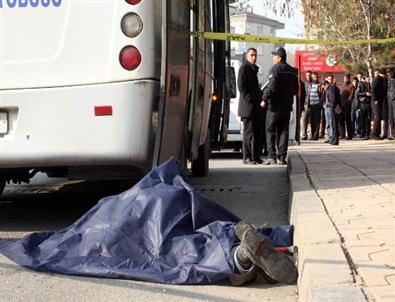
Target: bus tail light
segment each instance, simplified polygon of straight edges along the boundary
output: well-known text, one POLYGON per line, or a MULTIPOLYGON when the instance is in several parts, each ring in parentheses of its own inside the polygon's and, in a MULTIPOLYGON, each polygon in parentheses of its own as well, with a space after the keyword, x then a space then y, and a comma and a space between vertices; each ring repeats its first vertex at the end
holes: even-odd
POLYGON ((120 59, 121 66, 127 70, 133 70, 137 68, 140 65, 141 61, 141 55, 139 51, 136 47, 132 46, 126 46, 121 50, 119 59, 120 59))
POLYGON ((141 32, 143 28, 143 23, 141 17, 135 13, 129 13, 124 16, 122 20, 121 25, 122 30, 125 35, 131 38, 138 36, 141 32))
POLYGON ((140 3, 142 0, 126 0, 127 3, 132 5, 136 5, 140 3))

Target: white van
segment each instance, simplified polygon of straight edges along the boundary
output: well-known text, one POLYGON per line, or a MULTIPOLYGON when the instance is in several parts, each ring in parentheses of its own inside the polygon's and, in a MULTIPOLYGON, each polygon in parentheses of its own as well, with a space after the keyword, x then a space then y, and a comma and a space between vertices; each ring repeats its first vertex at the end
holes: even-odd
MULTIPOLYGON (((230 99, 230 107, 229 124, 227 140, 228 145, 236 149, 240 149, 241 151, 242 141, 243 125, 239 116, 238 115, 239 93, 238 89, 236 92, 236 97, 230 99)), ((236 84, 237 80, 239 69, 243 63, 238 60, 231 60, 231 66, 234 68, 236 77, 236 84)))

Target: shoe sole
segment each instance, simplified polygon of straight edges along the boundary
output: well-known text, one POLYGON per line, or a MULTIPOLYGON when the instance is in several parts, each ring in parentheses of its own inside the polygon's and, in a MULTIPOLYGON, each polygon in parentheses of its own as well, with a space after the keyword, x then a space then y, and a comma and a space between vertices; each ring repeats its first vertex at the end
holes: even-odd
POLYGON ((240 224, 239 222, 235 229, 237 237, 241 240, 241 244, 245 245, 248 255, 253 263, 262 269, 271 279, 288 284, 296 284, 298 276, 298 272, 296 267, 292 260, 285 254, 277 252, 269 245, 261 234, 255 230, 253 226, 249 224, 240 224))

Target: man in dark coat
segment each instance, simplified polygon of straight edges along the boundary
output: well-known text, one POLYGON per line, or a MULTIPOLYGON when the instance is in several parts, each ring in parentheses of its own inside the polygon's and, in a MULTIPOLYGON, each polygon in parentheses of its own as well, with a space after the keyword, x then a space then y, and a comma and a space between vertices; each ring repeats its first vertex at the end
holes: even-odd
POLYGON ((387 68, 387 94, 388 110, 388 114, 389 130, 388 137, 389 141, 394 139, 394 135, 395 117, 395 82, 394 67, 390 66, 392 67, 387 68))
POLYGON ((384 100, 386 96, 386 77, 385 79, 386 73, 386 68, 380 68, 377 75, 374 79, 372 85, 372 106, 374 117, 374 123, 373 127, 372 138, 376 139, 380 139, 381 130, 382 108, 384 100))
POLYGON ((259 86, 257 74, 259 69, 259 67, 255 65, 257 58, 257 52, 255 48, 248 48, 246 56, 247 62, 240 67, 238 75, 238 88, 240 92, 238 114, 241 118, 244 127, 243 132, 243 164, 250 164, 263 163, 259 155, 261 147, 261 137, 262 137, 260 124, 259 104, 262 99, 262 93, 259 86))
POLYGON ((360 107, 360 121, 361 139, 367 139, 370 137, 371 129, 371 119, 372 115, 371 100, 371 92, 370 94, 371 89, 370 84, 365 80, 366 79, 362 77, 358 84, 356 92, 356 96, 358 100, 360 107))
POLYGON ((339 145, 339 120, 342 114, 341 107, 341 102, 340 89, 335 85, 334 76, 330 74, 327 78, 328 85, 327 85, 325 93, 325 100, 324 107, 326 111, 326 116, 328 128, 328 142, 332 145, 339 145))
POLYGON ((339 121, 340 127, 340 138, 343 139, 348 138, 346 139, 351 140, 353 136, 351 117, 351 112, 352 102, 354 94, 354 86, 351 80, 351 75, 348 73, 344 75, 344 82, 342 86, 340 91, 341 97, 341 104, 342 114, 339 121), (347 130, 347 136, 345 135, 347 130))
POLYGON ((287 164, 286 159, 288 147, 289 125, 290 115, 292 108, 294 97, 298 91, 298 78, 296 69, 286 63, 286 52, 284 48, 280 47, 273 52, 272 51, 274 65, 269 72, 269 82, 263 93, 263 100, 261 103, 262 108, 267 106, 266 129, 269 155, 269 159, 265 161, 265 164, 275 164, 278 156, 279 164, 287 164), (277 146, 277 154, 276 151, 276 144, 277 146))

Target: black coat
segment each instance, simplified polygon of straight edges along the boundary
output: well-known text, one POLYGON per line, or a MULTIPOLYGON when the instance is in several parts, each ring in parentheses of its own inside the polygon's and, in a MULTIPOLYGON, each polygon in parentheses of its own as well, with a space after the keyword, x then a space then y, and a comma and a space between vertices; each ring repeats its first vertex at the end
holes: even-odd
POLYGON ((382 76, 378 76, 374 78, 372 85, 372 104, 377 101, 380 105, 382 104, 387 93, 386 91, 385 78, 381 77, 382 76))
POLYGON ((275 64, 269 71, 269 82, 263 93, 263 100, 268 101, 268 109, 272 111, 292 111, 293 97, 298 93, 298 78, 296 69, 292 67, 285 62, 280 62, 279 64, 275 64))
POLYGON ((238 79, 237 83, 240 94, 239 98, 238 115, 244 118, 255 118, 258 112, 259 105, 262 99, 262 93, 259 86, 257 75, 259 67, 254 64, 249 64, 251 63, 247 62, 241 66, 238 73, 238 79))

